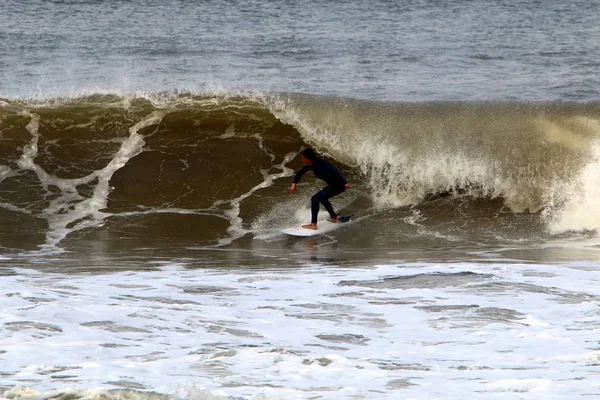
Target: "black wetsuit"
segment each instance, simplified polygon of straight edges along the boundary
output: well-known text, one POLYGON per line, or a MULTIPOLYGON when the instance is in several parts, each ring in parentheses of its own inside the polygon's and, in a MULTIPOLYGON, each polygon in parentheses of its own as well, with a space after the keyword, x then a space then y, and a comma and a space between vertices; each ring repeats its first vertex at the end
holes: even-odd
POLYGON ((319 204, 322 204, 329 213, 332 219, 338 218, 329 200, 329 199, 340 194, 345 191, 346 180, 339 170, 331 163, 321 158, 317 158, 312 161, 312 166, 305 165, 297 172, 292 183, 297 183, 308 170, 312 170, 315 176, 325 181, 329 185, 314 195, 311 200, 311 210, 312 214, 311 223, 316 224, 319 210, 319 204))

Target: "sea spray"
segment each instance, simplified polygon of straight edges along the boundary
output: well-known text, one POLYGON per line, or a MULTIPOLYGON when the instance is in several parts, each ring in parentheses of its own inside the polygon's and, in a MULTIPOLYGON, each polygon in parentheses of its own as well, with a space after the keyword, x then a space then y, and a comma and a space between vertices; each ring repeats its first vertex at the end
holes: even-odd
POLYGON ((378 103, 351 99, 298 96, 289 99, 285 105, 273 111, 282 121, 296 126, 305 141, 324 154, 355 167, 363 173, 370 185, 372 202, 380 208, 414 205, 433 195, 452 193, 466 194, 476 198, 503 198, 506 206, 516 212, 528 211, 536 212, 558 201, 566 201, 570 194, 556 190, 573 179, 592 158, 592 141, 598 134, 596 126, 600 112, 599 107, 551 104, 474 103, 378 103))
POLYGON ((544 216, 548 221, 548 227, 551 233, 556 234, 560 234, 572 231, 576 232, 585 231, 599 231, 600 225, 600 142, 596 142, 593 147, 593 159, 583 167, 579 175, 575 179, 559 188, 555 188, 557 193, 569 193, 569 196, 565 199, 560 198, 544 210, 544 216))

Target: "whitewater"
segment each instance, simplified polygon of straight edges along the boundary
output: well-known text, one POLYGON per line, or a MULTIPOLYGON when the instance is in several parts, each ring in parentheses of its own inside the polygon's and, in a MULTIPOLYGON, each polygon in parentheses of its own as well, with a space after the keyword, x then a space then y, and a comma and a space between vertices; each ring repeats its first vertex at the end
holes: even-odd
POLYGON ((598 282, 596 265, 585 264, 553 266, 521 263, 427 264, 406 263, 355 269, 309 264, 286 269, 258 270, 239 268, 225 272, 193 268, 193 261, 158 266, 152 271, 70 275, 16 269, 4 277, 2 380, 16 387, 4 394, 10 398, 46 398, 70 394, 77 397, 95 396, 81 388, 112 387, 124 391, 148 390, 179 398, 224 398, 231 396, 254 398, 434 398, 570 398, 598 393, 597 367, 600 357, 596 341, 600 327, 597 320, 598 282), (21 386, 38 388, 33 394, 21 386))

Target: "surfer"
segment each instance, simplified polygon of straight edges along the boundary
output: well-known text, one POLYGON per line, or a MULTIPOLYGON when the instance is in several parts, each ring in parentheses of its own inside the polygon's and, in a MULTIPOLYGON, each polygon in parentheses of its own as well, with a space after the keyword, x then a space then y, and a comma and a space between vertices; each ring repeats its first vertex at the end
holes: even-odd
POLYGON ((289 189, 290 194, 294 194, 296 190, 296 184, 309 169, 312 170, 315 176, 325 181, 329 185, 314 195, 311 200, 311 223, 306 225, 302 225, 302 228, 316 230, 317 228, 317 218, 321 203, 330 214, 330 221, 335 223, 339 222, 336 214, 329 200, 331 198, 340 194, 350 187, 345 178, 337 168, 329 162, 317 156, 315 152, 311 148, 303 150, 300 154, 303 166, 296 174, 289 189))

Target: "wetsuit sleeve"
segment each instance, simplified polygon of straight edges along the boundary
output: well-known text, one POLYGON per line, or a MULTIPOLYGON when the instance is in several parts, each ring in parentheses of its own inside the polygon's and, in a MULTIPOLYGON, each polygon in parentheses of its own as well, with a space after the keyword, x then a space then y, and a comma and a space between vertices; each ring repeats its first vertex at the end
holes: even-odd
POLYGON ((310 167, 305 165, 297 172, 293 180, 293 183, 298 183, 298 182, 302 177, 310 168, 310 167))

